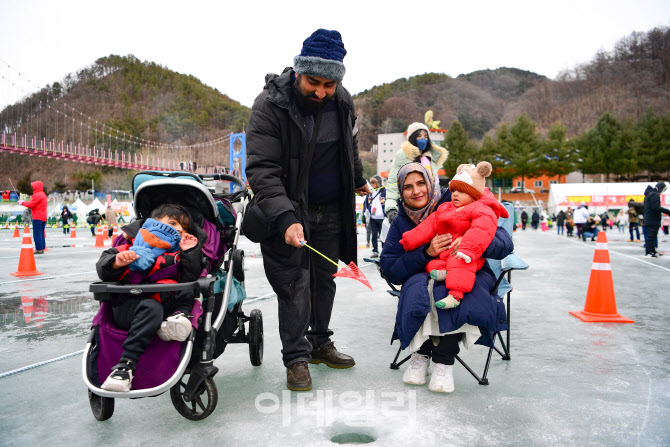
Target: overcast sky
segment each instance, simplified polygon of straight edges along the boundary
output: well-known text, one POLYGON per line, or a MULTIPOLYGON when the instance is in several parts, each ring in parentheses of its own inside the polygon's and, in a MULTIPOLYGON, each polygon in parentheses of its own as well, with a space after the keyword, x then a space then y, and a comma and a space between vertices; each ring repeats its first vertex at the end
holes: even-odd
POLYGON ((655 26, 670 26, 670 0, 557 0, 429 1, 425 2, 309 0, 274 2, 248 0, 190 1, 119 0, 111 2, 85 0, 0 0, 0 108, 41 87, 89 65, 101 56, 133 54, 141 60, 155 62, 180 73, 190 74, 247 106, 251 106, 255 97, 262 89, 266 72, 280 73, 300 51, 303 40, 318 28, 336 29, 341 32, 348 53, 344 60, 347 70, 343 83, 353 95, 375 85, 428 72, 439 72, 453 76, 478 70, 506 66, 532 71, 554 79, 560 71, 589 61, 599 49, 610 51, 617 40, 635 31, 646 32, 655 26))

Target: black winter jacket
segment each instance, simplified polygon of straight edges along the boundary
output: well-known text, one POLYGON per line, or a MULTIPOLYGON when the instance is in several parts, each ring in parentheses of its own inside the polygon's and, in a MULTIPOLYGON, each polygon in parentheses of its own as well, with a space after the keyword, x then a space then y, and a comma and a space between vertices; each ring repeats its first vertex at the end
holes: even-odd
MULTIPOLYGON (((258 197, 258 205, 271 225, 273 236, 265 244, 279 254, 288 258, 295 252, 296 248, 286 244, 283 237, 287 228, 295 223, 302 223, 306 238, 309 242, 309 229, 306 225, 307 187, 296 197, 296 191, 301 165, 304 166, 309 143, 302 114, 294 97, 292 81, 294 70, 288 66, 281 75, 267 74, 265 88, 254 101, 247 128, 247 151, 248 159, 246 171, 251 188, 258 197), (294 197, 298 200, 291 202, 294 197)), ((362 174, 362 165, 359 158, 353 101, 348 91, 338 82, 335 96, 339 115, 341 142, 341 167, 342 181, 341 206, 343 229, 340 244, 340 256, 345 263, 356 262, 355 213, 355 190, 365 185, 366 181, 362 174)))
POLYGON ((648 186, 644 193, 645 194, 644 205, 644 225, 655 226, 660 226, 662 218, 662 213, 670 215, 670 211, 667 209, 661 206, 659 191, 654 187, 648 186))

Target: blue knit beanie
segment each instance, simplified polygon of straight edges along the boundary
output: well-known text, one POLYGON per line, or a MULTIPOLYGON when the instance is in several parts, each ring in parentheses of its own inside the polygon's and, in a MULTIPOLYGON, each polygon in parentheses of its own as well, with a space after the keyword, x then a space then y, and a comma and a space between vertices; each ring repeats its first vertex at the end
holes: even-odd
POLYGON ((303 42, 303 46, 300 55, 294 57, 294 70, 300 74, 316 76, 340 82, 343 78, 345 73, 345 67, 343 63, 343 59, 346 53, 340 33, 334 30, 319 29, 303 42))

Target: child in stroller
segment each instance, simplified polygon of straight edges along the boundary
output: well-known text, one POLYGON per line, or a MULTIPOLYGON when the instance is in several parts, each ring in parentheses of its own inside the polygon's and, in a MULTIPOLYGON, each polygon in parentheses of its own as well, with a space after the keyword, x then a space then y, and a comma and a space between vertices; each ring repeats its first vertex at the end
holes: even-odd
MULTIPOLYGON (((99 277, 104 281, 114 281, 124 284, 138 284, 146 274, 149 278, 162 277, 155 281, 161 283, 190 282, 197 280, 202 270, 202 251, 197 238, 188 232, 191 226, 191 219, 186 209, 177 204, 165 204, 154 209, 149 219, 138 220, 124 228, 123 241, 103 252, 96 266, 99 277), (167 275, 166 269, 173 265, 179 266, 167 275)), ((184 341, 190 334, 192 326, 189 319, 195 298, 194 290, 183 290, 174 292, 165 292, 138 298, 130 294, 117 294, 112 302, 112 312, 117 326, 129 333, 122 346, 123 352, 119 361, 101 387, 106 390, 126 392, 130 391, 133 374, 139 358, 156 333, 164 341, 184 341)))
MULTIPOLYGON (((82 376, 86 384, 92 413, 97 420, 104 421, 113 415, 115 398, 131 399, 156 396, 168 391, 175 409, 188 420, 200 420, 209 416, 217 406, 218 393, 214 377, 219 370, 213 363, 230 343, 247 343, 252 366, 261 366, 263 356, 263 324, 261 311, 255 308, 247 317, 241 309, 246 295, 244 284, 244 251, 237 247, 248 196, 244 183, 238 178, 223 174, 200 176, 185 172, 143 171, 133 178, 134 211, 139 220, 149 218, 154 210, 166 203, 175 203, 184 207, 192 219, 188 231, 196 237, 202 254, 201 272, 193 272, 196 280, 187 283, 182 276, 179 283, 164 284, 155 276, 150 280, 145 277, 137 284, 120 284, 116 282, 98 282, 91 284, 89 289, 102 305, 94 319, 82 362, 82 376), (189 312, 192 328, 185 341, 163 341, 156 331, 136 364, 131 390, 127 392, 105 390, 101 386, 123 355, 123 345, 128 335, 115 321, 112 303, 117 295, 130 294, 138 298, 186 291, 196 298, 189 312), (220 180, 238 184, 240 190, 233 194, 213 193, 203 180, 220 180)), ((135 224, 135 232, 126 232, 132 224, 123 228, 128 241, 136 235, 143 223, 135 224)), ((155 275, 167 275, 174 265, 156 271, 155 275)), ((113 243, 115 247, 125 242, 125 237, 117 237, 113 243)), ((127 275, 138 274, 129 267, 127 275)))

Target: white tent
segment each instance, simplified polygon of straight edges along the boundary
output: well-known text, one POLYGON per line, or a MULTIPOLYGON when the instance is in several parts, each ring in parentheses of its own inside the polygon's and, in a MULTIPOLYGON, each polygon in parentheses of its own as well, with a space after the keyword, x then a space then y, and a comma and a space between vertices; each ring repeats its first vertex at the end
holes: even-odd
MULTIPOLYGON (((644 202, 644 192, 648 186, 654 187, 656 183, 640 182, 642 183, 581 183, 551 184, 547 206, 549 214, 553 214, 570 207, 574 209, 579 206, 582 202, 589 207, 589 211, 599 214, 606 210, 617 209, 627 209, 627 204, 630 199, 639 202, 644 202)), ((661 204, 665 207, 670 206, 670 191, 661 196, 661 204)))
POLYGON ((88 206, 78 197, 77 200, 67 207, 73 215, 76 214, 79 222, 85 221, 87 214, 88 210, 88 206))
POLYGON ((98 199, 99 198, 95 198, 93 202, 87 207, 86 213, 90 212, 89 211, 97 208, 102 215, 106 210, 106 206, 101 203, 98 199))

